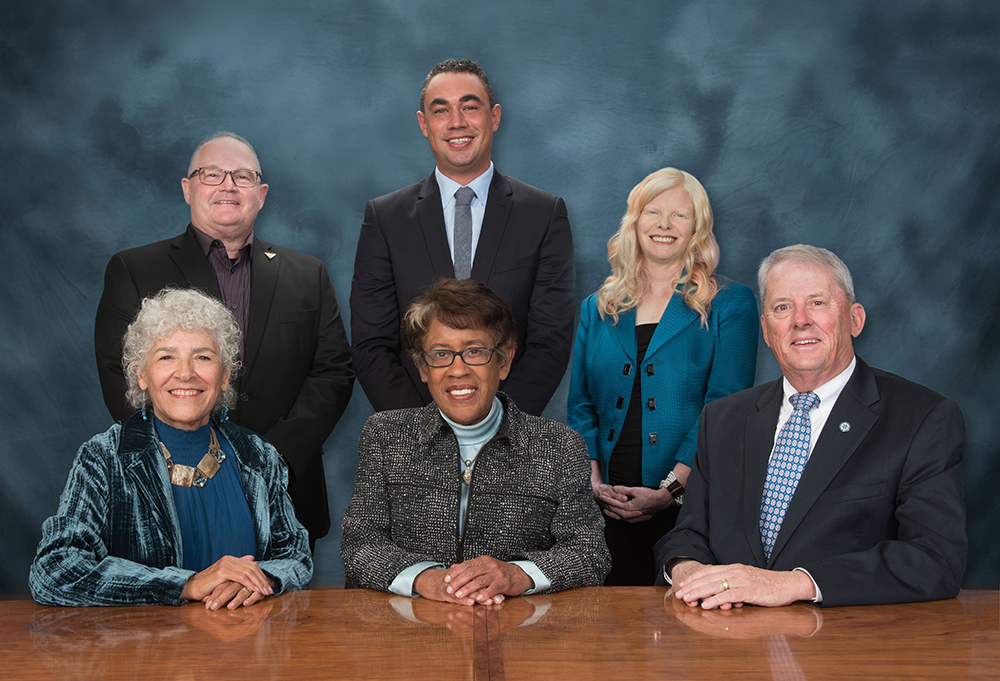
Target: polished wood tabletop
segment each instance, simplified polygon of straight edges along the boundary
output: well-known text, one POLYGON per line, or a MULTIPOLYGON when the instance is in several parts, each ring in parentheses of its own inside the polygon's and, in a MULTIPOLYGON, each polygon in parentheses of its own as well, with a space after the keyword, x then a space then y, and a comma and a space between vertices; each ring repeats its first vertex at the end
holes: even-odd
POLYGON ((956 599, 928 603, 821 609, 804 603, 776 609, 751 607, 726 612, 693 610, 675 600, 666 588, 590 588, 550 595, 513 598, 499 607, 464 607, 359 590, 318 590, 289 593, 236 611, 207 611, 198 603, 178 607, 58 608, 39 606, 26 598, 0 600, 0 678, 21 681, 40 679, 139 679, 143 681, 201 679, 453 679, 489 681, 532 679, 735 679, 883 679, 1000 679, 1000 598, 997 591, 965 591, 956 599))

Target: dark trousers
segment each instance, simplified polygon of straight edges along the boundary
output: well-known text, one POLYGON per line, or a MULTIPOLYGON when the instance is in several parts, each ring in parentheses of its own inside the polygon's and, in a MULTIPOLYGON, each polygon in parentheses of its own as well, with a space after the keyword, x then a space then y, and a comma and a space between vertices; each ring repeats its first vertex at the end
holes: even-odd
POLYGON ((653 549, 654 545, 675 525, 679 511, 679 506, 671 506, 656 514, 648 521, 633 523, 613 519, 606 516, 605 538, 612 558, 612 569, 604 582, 604 586, 653 586, 657 569, 653 549))

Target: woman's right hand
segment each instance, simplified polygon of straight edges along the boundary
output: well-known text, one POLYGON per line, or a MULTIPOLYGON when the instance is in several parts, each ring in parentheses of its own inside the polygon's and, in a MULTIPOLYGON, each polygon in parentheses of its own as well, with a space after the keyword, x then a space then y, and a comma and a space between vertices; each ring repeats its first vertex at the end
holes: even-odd
POLYGON ((211 566, 189 578, 180 596, 185 600, 205 602, 207 609, 216 610, 225 605, 232 609, 253 604, 273 593, 273 580, 264 573, 251 555, 240 557, 224 556, 211 566))

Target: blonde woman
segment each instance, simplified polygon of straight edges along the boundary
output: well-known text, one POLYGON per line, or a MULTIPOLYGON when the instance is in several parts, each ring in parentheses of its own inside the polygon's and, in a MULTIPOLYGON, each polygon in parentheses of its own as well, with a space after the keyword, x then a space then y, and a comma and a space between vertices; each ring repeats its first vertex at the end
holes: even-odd
POLYGON ((593 493, 606 518, 606 537, 614 565, 605 585, 652 585, 656 574, 652 547, 675 523, 696 446, 699 414, 707 402, 754 385, 757 350, 757 304, 750 288, 715 275, 719 254, 708 196, 700 182, 687 172, 665 167, 649 175, 632 190, 620 228, 607 243, 612 273, 599 290, 584 301, 575 343, 567 423, 584 436, 591 459, 593 493))

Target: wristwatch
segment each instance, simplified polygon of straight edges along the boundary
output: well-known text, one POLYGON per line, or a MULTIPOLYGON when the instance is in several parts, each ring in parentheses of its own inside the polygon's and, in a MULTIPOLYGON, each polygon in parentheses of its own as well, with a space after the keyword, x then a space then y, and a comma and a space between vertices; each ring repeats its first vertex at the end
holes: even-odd
POLYGON ((670 471, 665 479, 661 480, 659 487, 668 491, 671 495, 673 499, 673 503, 678 506, 683 505, 683 496, 685 489, 684 485, 678 480, 674 472, 670 471))

